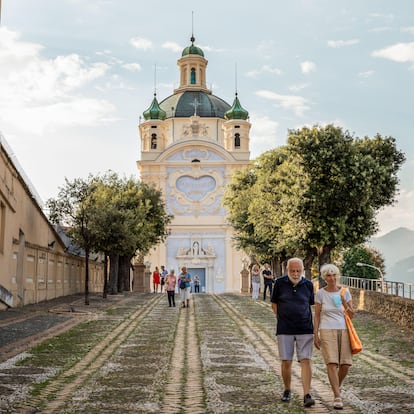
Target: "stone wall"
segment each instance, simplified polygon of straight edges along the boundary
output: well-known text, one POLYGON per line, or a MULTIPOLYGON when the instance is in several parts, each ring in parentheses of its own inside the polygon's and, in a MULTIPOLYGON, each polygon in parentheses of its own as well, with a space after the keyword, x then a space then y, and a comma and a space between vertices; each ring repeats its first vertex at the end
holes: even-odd
POLYGON ((379 292, 363 290, 353 288, 349 288, 353 298, 354 307, 359 310, 363 310, 377 315, 393 321, 399 326, 414 331, 414 300, 400 297, 379 292))

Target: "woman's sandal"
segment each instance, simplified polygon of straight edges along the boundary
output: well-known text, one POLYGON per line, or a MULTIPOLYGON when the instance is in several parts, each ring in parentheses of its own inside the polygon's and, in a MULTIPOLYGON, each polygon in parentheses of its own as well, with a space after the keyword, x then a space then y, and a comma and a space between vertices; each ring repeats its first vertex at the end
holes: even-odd
POLYGON ((335 398, 333 404, 333 408, 338 410, 342 410, 343 408, 343 403, 341 398, 339 397, 337 398, 335 398))

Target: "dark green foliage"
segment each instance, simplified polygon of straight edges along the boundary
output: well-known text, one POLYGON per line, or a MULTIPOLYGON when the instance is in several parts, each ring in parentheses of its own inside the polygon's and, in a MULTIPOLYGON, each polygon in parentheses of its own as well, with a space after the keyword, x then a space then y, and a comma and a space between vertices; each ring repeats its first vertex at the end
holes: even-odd
POLYGON ((384 258, 374 249, 363 245, 359 245, 347 250, 343 255, 343 259, 342 274, 345 276, 372 279, 378 279, 382 276, 379 271, 373 268, 366 266, 357 266, 357 263, 364 263, 379 268, 384 275, 385 270, 384 267, 384 258))
POLYGON ((379 209, 394 202, 398 184, 397 173, 405 159, 404 154, 397 150, 394 138, 377 135, 371 139, 367 137, 360 139, 339 127, 327 125, 289 131, 287 145, 269 151, 261 155, 250 168, 235 174, 232 184, 228 186, 224 202, 229 211, 229 219, 237 234, 236 239, 240 247, 260 258, 271 257, 281 259, 295 255, 306 257, 309 269, 314 256, 318 256, 319 265, 331 261, 331 250, 347 248, 363 242, 377 231, 376 215, 379 209))
MULTIPOLYGON (((72 182, 66 180, 65 186, 60 189, 57 199, 48 201, 51 222, 68 226, 68 234, 78 246, 84 249, 86 254, 86 271, 89 252, 103 253, 105 257, 111 255, 112 257, 121 256, 121 260, 123 272, 119 286, 129 286, 128 281, 122 278, 129 278, 129 266, 124 264, 130 261, 137 251, 141 254, 147 253, 151 247, 165 238, 165 229, 171 218, 166 212, 161 192, 153 187, 132 178, 120 179, 116 173, 109 172, 104 175, 95 177, 89 176, 87 180, 76 179, 72 182)), ((116 294, 118 290, 118 280, 114 280, 112 289, 116 294)), ((88 280, 84 283, 86 292, 88 280)), ((118 279, 118 269, 114 269, 116 274, 118 279)))

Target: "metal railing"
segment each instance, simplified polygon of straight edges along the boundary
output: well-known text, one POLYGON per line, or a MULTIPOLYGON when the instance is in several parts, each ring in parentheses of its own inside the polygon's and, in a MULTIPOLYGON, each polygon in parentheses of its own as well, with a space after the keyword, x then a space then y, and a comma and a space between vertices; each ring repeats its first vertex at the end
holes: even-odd
POLYGON ((386 294, 393 295, 414 300, 414 284, 410 283, 391 281, 386 280, 382 281, 379 279, 371 279, 351 277, 345 276, 341 276, 341 284, 351 287, 360 289, 380 292, 386 294))

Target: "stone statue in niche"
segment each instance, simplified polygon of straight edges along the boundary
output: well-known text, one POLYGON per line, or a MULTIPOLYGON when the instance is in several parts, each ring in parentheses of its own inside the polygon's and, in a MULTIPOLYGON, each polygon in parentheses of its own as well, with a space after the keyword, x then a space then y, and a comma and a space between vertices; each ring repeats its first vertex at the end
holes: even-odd
POLYGON ((198 242, 196 241, 194 242, 193 243, 193 248, 192 250, 193 256, 199 256, 200 252, 200 247, 198 242))

